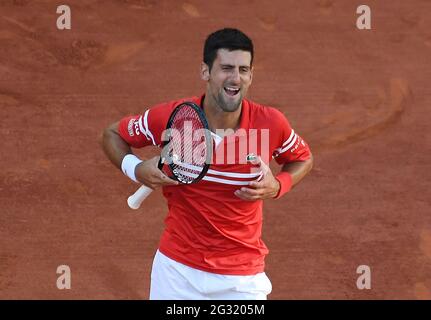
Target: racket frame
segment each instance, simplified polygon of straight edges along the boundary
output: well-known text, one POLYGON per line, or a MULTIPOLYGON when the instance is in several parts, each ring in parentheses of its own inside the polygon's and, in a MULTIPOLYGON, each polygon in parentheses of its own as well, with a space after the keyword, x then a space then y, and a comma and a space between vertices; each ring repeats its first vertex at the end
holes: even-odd
MULTIPOLYGON (((196 183, 200 181, 207 173, 210 166, 212 155, 212 138, 207 119, 206 118, 203 109, 196 104, 192 102, 187 101, 181 103, 177 106, 171 114, 166 127, 166 129, 168 132, 172 125, 176 115, 181 109, 184 104, 192 108, 197 114, 201 123, 203 124, 203 129, 205 129, 205 137, 207 145, 206 152, 206 159, 205 164, 202 170, 198 176, 192 182, 188 183, 184 183, 173 174, 169 177, 181 183, 186 185, 196 183)), ((165 157, 161 155, 158 166, 161 171, 163 169, 165 157)), ((163 148, 170 143, 170 138, 163 142, 162 153, 163 155, 163 148)), ((171 173, 175 168, 172 167, 172 163, 168 163, 171 173)))
MULTIPOLYGON (((189 184, 195 183, 201 180, 206 174, 210 166, 210 162, 212 157, 212 137, 209 128, 207 120, 203 111, 199 106, 192 102, 188 102, 186 101, 176 106, 174 110, 171 114, 166 127, 166 130, 169 130, 173 122, 174 118, 176 114, 181 108, 181 106, 185 104, 194 109, 198 115, 200 120, 203 125, 203 129, 205 129, 205 134, 206 142, 210 144, 209 146, 207 143, 207 150, 206 148, 207 155, 204 167, 200 174, 189 184)), ((153 189, 150 188, 142 184, 139 189, 135 193, 128 197, 127 202, 130 208, 135 210, 139 208, 143 201, 152 193, 153 189)), ((158 162, 158 169, 162 170, 164 165, 165 159, 163 155, 163 150, 168 143, 169 145, 170 139, 166 139, 163 143, 161 156, 158 162)), ((170 177, 183 184, 174 174, 170 177)), ((168 165, 173 173, 173 168, 168 164, 168 165)))

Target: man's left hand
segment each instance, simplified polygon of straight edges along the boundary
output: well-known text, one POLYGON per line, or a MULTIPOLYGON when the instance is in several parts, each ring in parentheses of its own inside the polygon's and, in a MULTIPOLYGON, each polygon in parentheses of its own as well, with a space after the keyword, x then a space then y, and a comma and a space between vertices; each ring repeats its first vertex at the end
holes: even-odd
POLYGON ((252 163, 259 165, 263 175, 260 181, 253 181, 249 183, 249 187, 243 187, 235 191, 234 194, 238 197, 244 200, 249 201, 264 200, 262 199, 274 198, 278 193, 280 189, 280 185, 279 181, 275 178, 269 166, 264 163, 260 157, 257 157, 252 163))

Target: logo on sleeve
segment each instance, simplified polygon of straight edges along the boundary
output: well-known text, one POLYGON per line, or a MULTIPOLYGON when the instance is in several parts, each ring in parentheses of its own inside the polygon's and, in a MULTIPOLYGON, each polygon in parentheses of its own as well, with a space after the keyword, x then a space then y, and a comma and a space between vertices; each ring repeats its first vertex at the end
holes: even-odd
POLYGON ((128 130, 129 136, 133 137, 136 134, 138 137, 140 134, 139 124, 138 121, 135 119, 130 119, 129 123, 128 124, 128 130))
POLYGON ((128 124, 128 130, 129 136, 133 137, 134 135, 133 129, 134 119, 130 119, 130 120, 128 124))
POLYGON ((138 137, 140 134, 139 121, 135 121, 134 124, 135 132, 138 137))
POLYGON ((301 144, 304 145, 304 143, 302 139, 303 138, 301 138, 298 136, 299 139, 297 141, 295 145, 291 150, 291 153, 295 152, 300 146, 301 144))

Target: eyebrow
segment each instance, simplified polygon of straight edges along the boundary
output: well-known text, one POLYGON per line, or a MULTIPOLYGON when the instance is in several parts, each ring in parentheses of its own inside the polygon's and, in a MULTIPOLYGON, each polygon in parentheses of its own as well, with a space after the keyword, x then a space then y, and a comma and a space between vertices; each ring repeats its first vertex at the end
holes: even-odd
MULTIPOLYGON (((236 67, 234 65, 226 64, 221 64, 221 67, 228 67, 232 68, 236 67)), ((251 67, 246 65, 243 65, 239 66, 239 68, 249 68, 251 67)))

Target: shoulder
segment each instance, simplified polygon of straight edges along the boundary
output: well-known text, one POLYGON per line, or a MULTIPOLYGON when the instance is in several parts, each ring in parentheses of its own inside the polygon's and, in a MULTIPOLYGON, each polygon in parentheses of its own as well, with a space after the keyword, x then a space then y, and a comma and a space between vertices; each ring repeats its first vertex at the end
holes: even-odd
POLYGON ((157 104, 149 108, 150 111, 158 111, 169 112, 168 115, 169 116, 171 111, 177 106, 182 103, 188 101, 196 103, 199 103, 200 98, 196 96, 193 97, 183 98, 157 104))
POLYGON ((157 104, 150 107, 144 112, 143 116, 145 121, 151 122, 152 124, 156 123, 162 126, 166 125, 169 118, 175 108, 180 104, 187 101, 198 103, 199 101, 199 97, 188 97, 190 98, 185 98, 173 100, 157 104))
POLYGON ((152 106, 146 109, 143 114, 140 121, 142 122, 144 127, 146 127, 152 131, 158 132, 164 130, 166 126, 170 116, 175 108, 177 106, 183 102, 190 101, 194 102, 199 99, 196 97, 192 97, 188 98, 184 98, 161 103, 152 106))
POLYGON ((250 122, 257 124, 262 124, 267 125, 271 124, 271 128, 272 127, 280 125, 284 125, 288 121, 286 115, 278 109, 274 107, 268 105, 260 104, 250 100, 244 100, 248 103, 250 118, 250 122))

